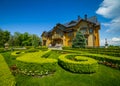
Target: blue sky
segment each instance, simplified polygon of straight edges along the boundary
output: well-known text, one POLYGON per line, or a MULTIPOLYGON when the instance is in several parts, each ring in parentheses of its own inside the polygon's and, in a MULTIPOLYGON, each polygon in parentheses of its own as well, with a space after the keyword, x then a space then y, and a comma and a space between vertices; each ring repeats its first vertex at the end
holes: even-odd
POLYGON ((120 0, 0 0, 0 27, 1 29, 10 31, 13 35, 14 32, 22 32, 20 33, 28 32, 32 34, 36 34, 40 36, 41 34, 44 30, 48 31, 54 27, 57 23, 62 23, 62 24, 70 21, 73 20, 77 19, 77 16, 80 15, 80 17, 84 18, 84 15, 87 14, 89 18, 90 17, 95 15, 96 17, 97 15, 98 20, 101 24, 100 37, 100 41, 101 45, 104 45, 105 41, 104 43, 105 38, 107 38, 109 44, 118 45, 120 45, 120 13, 119 15, 120 9, 120 0))

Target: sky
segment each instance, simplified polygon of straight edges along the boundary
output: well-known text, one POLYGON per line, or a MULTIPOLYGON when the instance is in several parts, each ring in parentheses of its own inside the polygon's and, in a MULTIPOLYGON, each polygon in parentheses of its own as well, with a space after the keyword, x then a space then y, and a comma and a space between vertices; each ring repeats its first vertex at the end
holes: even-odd
POLYGON ((11 32, 11 34, 14 34, 14 32, 20 32, 22 33, 27 32, 31 34, 36 34, 40 36, 41 36, 42 32, 51 30, 57 23, 59 23, 63 24, 72 20, 76 20, 79 15, 82 18, 84 18, 84 15, 87 14, 88 18, 92 16, 97 16, 98 20, 99 21, 101 25, 100 34, 100 44, 101 46, 105 45, 105 37, 107 40, 109 45, 120 45, 120 0, 0 0, 0 28, 3 30, 7 30, 11 32))

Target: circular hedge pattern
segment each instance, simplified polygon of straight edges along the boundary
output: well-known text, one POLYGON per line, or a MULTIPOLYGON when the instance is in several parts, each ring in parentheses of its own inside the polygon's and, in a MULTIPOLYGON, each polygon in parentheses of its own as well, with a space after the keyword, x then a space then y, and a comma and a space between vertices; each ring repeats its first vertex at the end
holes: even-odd
POLYGON ((98 64, 97 61, 91 58, 86 57, 81 55, 80 57, 80 55, 70 54, 64 54, 66 55, 61 55, 58 60, 58 63, 65 69, 72 72, 79 73, 92 73, 96 72, 98 68, 98 64))
POLYGON ((41 56, 39 56, 43 53, 39 52, 34 52, 36 53, 28 53, 16 58, 17 62, 18 63, 16 63, 18 68, 24 72, 25 72, 26 75, 26 72, 28 76, 30 73, 38 75, 40 75, 44 73, 49 72, 50 73, 51 72, 55 72, 56 71, 57 61, 56 59, 41 58, 41 56))

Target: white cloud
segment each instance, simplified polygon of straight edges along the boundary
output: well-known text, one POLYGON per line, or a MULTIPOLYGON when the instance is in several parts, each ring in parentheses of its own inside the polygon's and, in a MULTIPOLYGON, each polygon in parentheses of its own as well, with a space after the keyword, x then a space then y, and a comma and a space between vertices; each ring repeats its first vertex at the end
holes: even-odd
MULTIPOLYGON (((108 46, 109 45, 119 45, 120 47, 120 37, 114 37, 110 39, 107 39, 108 46)), ((105 46, 105 39, 101 39, 100 41, 100 45, 103 46, 105 46)))
POLYGON ((101 15, 107 18, 112 18, 118 16, 119 16, 120 8, 120 0, 104 0, 101 4, 97 11, 96 12, 96 13, 101 15))
POLYGON ((116 42, 120 42, 120 38, 114 37, 113 36, 112 41, 116 42))
POLYGON ((100 15, 101 15, 106 18, 111 18, 112 20, 108 22, 103 23, 101 24, 105 26, 109 29, 106 30, 106 32, 115 33, 120 33, 120 0, 104 0, 101 4, 97 11, 95 12, 100 15))

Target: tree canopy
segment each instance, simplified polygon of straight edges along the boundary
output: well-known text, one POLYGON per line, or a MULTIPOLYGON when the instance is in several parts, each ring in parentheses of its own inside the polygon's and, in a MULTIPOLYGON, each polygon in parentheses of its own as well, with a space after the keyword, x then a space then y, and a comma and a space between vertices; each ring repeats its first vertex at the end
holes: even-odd
POLYGON ((15 32, 12 36, 9 31, 5 30, 5 31, 1 29, 0 30, 0 47, 4 47, 5 42, 6 43, 9 43, 10 46, 32 46, 36 47, 40 45, 41 45, 41 39, 38 35, 34 34, 30 34, 27 32, 23 33, 17 32, 15 32))
POLYGON ((73 40, 72 43, 72 47, 75 48, 85 48, 86 44, 86 40, 84 35, 82 34, 80 30, 78 30, 77 34, 76 32, 76 36, 73 40))

